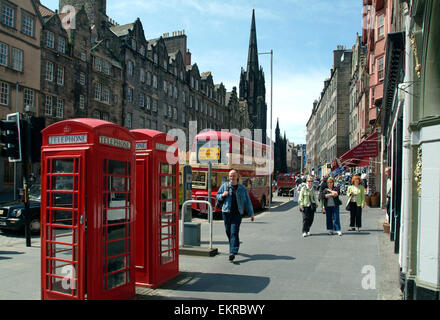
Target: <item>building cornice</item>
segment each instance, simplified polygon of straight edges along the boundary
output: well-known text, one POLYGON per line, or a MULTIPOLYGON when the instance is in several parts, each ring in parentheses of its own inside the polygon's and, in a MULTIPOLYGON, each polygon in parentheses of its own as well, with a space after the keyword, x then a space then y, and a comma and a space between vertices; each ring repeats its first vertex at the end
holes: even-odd
POLYGON ((416 131, 420 131, 423 127, 427 127, 436 125, 440 125, 440 116, 429 116, 414 122, 410 123, 409 127, 410 131, 414 132, 416 131))

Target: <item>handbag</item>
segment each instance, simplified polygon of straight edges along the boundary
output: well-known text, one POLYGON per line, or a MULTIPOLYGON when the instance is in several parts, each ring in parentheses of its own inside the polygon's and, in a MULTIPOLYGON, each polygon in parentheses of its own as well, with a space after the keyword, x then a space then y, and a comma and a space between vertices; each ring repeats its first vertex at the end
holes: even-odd
POLYGON ((220 210, 222 210, 223 202, 224 204, 224 199, 220 200, 217 199, 216 202, 215 207, 220 210))
POLYGON ((351 203, 350 198, 348 203, 349 204, 347 204, 345 209, 347 210, 345 211, 351 211, 352 201, 351 203))
POLYGON ((342 202, 339 198, 338 196, 335 200, 335 205, 338 206, 342 205, 342 202))
MULTIPOLYGON (((310 205, 312 212, 315 212, 317 208, 317 206, 315 202, 312 202, 312 200, 310 196, 310 195, 309 193, 309 197, 311 205, 310 205)), ((314 192, 313 189, 312 192, 314 192)))

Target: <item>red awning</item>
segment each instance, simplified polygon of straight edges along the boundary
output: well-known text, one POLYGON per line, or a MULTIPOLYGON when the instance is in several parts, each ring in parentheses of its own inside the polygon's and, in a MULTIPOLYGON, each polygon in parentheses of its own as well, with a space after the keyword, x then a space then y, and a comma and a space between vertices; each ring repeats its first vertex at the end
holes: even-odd
POLYGON ((369 136, 363 141, 359 144, 342 155, 341 155, 340 159, 342 166, 347 167, 359 167, 368 166, 370 163, 370 158, 376 158, 379 153, 378 140, 379 142, 379 136, 377 132, 375 132, 369 136))
POLYGON ((333 171, 337 169, 338 167, 339 169, 339 166, 338 159, 336 158, 332 160, 331 166, 331 170, 333 171))

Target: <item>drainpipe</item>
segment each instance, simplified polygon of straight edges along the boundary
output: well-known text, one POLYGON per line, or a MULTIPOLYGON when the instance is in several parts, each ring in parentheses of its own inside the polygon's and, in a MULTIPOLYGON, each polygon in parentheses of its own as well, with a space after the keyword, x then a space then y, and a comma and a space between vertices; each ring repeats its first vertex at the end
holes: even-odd
POLYGON ((408 85, 412 79, 412 53, 410 35, 410 18, 408 6, 405 11, 405 34, 406 38, 405 45, 405 79, 403 84, 406 88, 404 92, 403 117, 403 150, 402 154, 403 176, 403 181, 401 210, 402 216, 400 247, 400 258, 401 272, 403 276, 408 273, 409 251, 410 221, 411 191, 412 165, 411 167, 411 133, 409 130, 409 125, 412 119, 411 115, 412 103, 412 90, 413 86, 408 85))
MULTIPOLYGON (((381 137, 381 142, 380 161, 380 186, 381 202, 380 206, 383 207, 384 201, 382 200, 386 199, 386 190, 384 186, 384 157, 385 147, 384 149, 385 144, 385 140, 384 135, 386 133, 382 133, 380 137, 381 137)), ((387 221, 389 221, 389 217, 387 217, 387 221)))

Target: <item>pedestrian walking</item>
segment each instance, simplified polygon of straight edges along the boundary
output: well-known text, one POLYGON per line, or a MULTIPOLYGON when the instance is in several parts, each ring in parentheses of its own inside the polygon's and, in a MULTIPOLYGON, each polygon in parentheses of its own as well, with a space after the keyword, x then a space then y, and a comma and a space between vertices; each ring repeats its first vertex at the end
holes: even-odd
MULTIPOLYGON (((318 202, 322 205, 319 207, 324 207, 323 191, 327 188, 327 181, 328 177, 327 176, 323 176, 319 186, 318 189, 319 193, 318 198, 318 202)), ((322 210, 322 214, 325 214, 325 212, 326 211, 322 210)))
POLYGON ((365 172, 361 174, 362 183, 365 189, 367 189, 368 185, 367 180, 367 175, 365 172))
POLYGON ((230 181, 227 183, 223 183, 219 189, 216 195, 217 200, 223 202, 222 209, 222 215, 224 222, 226 234, 229 242, 229 261, 233 261, 239 249, 240 244, 239 235, 240 226, 242 221, 242 217, 245 212, 251 217, 251 221, 254 221, 254 213, 251 201, 247 190, 243 185, 238 183, 239 173, 235 170, 231 170, 228 177, 230 181))
POLYGON ((349 231, 355 231, 355 227, 359 233, 362 223, 362 210, 365 205, 365 189, 362 184, 360 176, 356 175, 352 178, 352 185, 347 188, 347 194, 349 197, 347 204, 350 210, 350 226, 349 231))
POLYGON ((308 176, 306 181, 307 181, 306 187, 302 188, 300 192, 299 199, 298 203, 299 203, 300 210, 302 213, 303 221, 303 225, 302 229, 303 237, 310 236, 310 229, 314 219, 314 215, 318 202, 317 202, 315 190, 313 188, 313 176, 308 176))
POLYGON ((323 204, 322 209, 324 213, 325 211, 326 217, 326 226, 329 234, 332 235, 335 230, 337 232, 338 236, 342 236, 341 226, 340 221, 340 211, 339 207, 342 203, 339 197, 339 192, 337 187, 335 187, 335 181, 333 177, 329 177, 327 180, 327 187, 322 191, 323 197, 323 204))
POLYGON ((390 213, 391 195, 392 188, 391 171, 391 167, 386 167, 385 172, 387 178, 386 183, 386 199, 387 197, 386 204, 387 220, 389 224, 390 218, 390 213))

